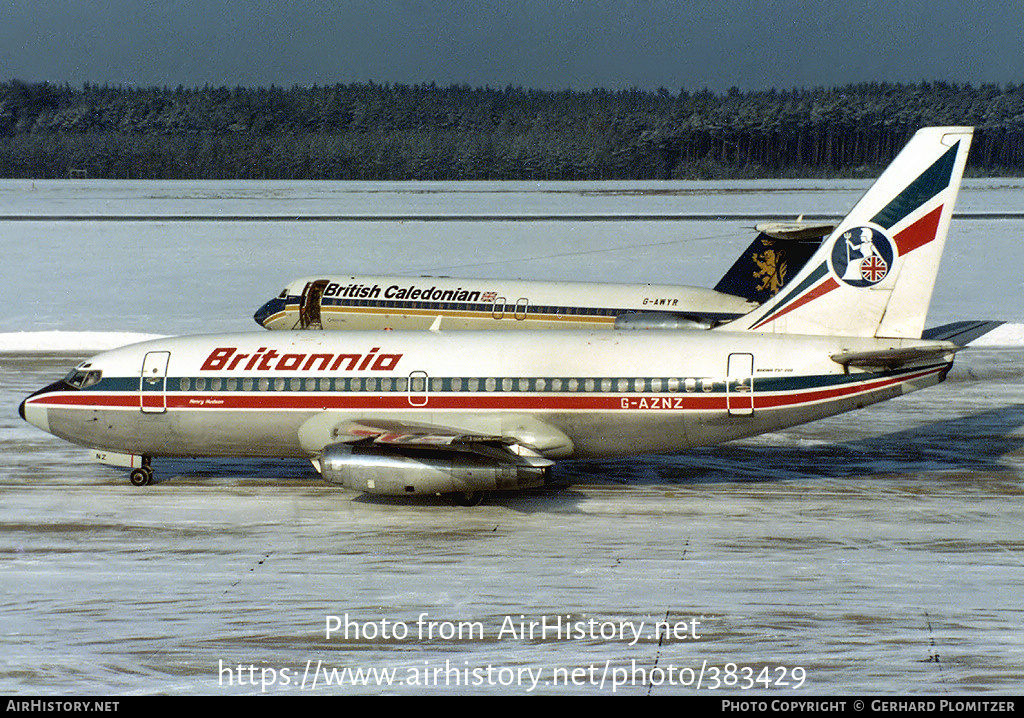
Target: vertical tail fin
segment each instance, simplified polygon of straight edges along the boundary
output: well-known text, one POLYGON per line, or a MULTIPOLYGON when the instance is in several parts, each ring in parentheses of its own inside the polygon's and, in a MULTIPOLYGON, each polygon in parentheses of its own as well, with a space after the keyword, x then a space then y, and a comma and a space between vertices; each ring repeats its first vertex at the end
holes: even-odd
POLYGON ((725 326, 731 330, 869 337, 920 338, 934 286, 973 131, 970 127, 935 127, 920 129, 799 272, 779 294, 749 314, 725 326))
POLYGON ((773 227, 782 227, 782 225, 759 225, 759 234, 739 257, 714 288, 718 292, 742 297, 757 303, 763 303, 780 291, 799 271, 813 255, 824 238, 834 230, 834 226, 805 224, 799 221, 786 226, 784 231, 773 231, 773 227))

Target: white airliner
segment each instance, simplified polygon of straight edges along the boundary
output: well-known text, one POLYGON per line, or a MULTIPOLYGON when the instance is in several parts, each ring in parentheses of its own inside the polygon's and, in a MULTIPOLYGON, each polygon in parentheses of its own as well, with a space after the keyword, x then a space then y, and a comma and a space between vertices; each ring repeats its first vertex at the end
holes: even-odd
POLYGON ((132 467, 131 482, 144 485, 152 480, 151 457, 229 456, 309 458, 325 480, 362 492, 393 495, 449 494, 473 502, 485 491, 516 490, 544 485, 554 460, 677 451, 763 433, 855 409, 942 382, 962 346, 986 327, 965 323, 922 332, 972 134, 971 128, 946 127, 921 129, 783 290, 746 315, 716 328, 655 331, 406 331, 334 332, 285 331, 171 338, 149 341, 99 354, 75 368, 67 377, 30 395, 19 408, 25 420, 59 437, 93 449, 107 462, 132 467))
POLYGON ((802 267, 834 225, 799 222, 758 225, 759 234, 713 289, 687 286, 490 279, 457 279, 446 277, 360 276, 311 276, 293 280, 278 296, 265 303, 253 316, 257 323, 271 330, 313 329, 378 330, 427 329, 439 321, 441 329, 601 329, 624 328, 709 328, 747 314, 776 293, 802 267))

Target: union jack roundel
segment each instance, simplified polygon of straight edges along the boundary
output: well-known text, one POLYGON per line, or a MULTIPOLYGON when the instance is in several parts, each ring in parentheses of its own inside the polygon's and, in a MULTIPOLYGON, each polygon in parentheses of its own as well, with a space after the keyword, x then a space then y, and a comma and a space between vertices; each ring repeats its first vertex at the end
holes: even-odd
POLYGON ((880 229, 862 226, 849 229, 838 236, 833 245, 830 258, 832 270, 839 280, 851 286, 864 287, 875 285, 885 279, 892 267, 895 256, 895 249, 893 243, 880 229))

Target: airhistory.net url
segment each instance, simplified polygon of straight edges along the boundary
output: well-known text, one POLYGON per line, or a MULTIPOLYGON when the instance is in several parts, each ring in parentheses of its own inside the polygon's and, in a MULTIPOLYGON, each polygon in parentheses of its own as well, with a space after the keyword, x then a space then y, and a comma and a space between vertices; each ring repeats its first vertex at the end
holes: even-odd
POLYGON ((219 661, 218 680, 221 687, 257 687, 263 692, 282 689, 306 691, 334 687, 454 689, 481 688, 520 688, 529 694, 541 688, 586 688, 614 692, 626 688, 678 687, 700 690, 800 689, 807 679, 805 668, 778 666, 740 666, 731 662, 720 666, 709 665, 706 660, 695 666, 641 666, 634 659, 625 665, 613 665, 611 661, 569 668, 553 668, 522 666, 511 667, 488 664, 475 667, 464 661, 461 666, 447 658, 442 664, 424 660, 422 665, 393 668, 344 666, 339 668, 327 666, 320 660, 308 660, 302 669, 239 664, 230 667, 219 661))

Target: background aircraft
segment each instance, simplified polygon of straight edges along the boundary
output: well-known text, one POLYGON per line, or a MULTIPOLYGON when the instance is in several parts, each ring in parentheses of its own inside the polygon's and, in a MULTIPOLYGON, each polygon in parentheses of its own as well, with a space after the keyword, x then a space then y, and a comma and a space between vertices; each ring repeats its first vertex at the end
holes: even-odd
POLYGON ((365 276, 311 276, 293 280, 278 296, 264 304, 253 317, 257 323, 268 329, 428 329, 441 316, 441 329, 684 328, 706 328, 742 316, 775 294, 804 264, 833 226, 798 222, 761 225, 755 239, 713 289, 670 285, 591 283, 435 277, 365 276))

